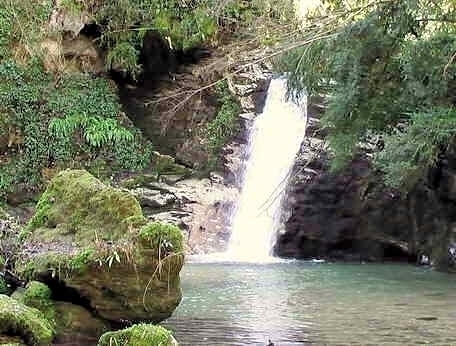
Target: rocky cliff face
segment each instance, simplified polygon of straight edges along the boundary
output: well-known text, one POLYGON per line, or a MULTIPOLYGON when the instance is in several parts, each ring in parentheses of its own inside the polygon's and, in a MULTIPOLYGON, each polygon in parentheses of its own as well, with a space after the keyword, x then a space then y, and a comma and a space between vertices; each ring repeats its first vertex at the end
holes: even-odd
MULTIPOLYGON (((229 224, 231 213, 235 206, 241 186, 242 175, 247 157, 247 142, 249 130, 256 115, 262 111, 271 77, 268 66, 246 62, 240 62, 235 69, 243 71, 230 77, 228 84, 231 92, 235 95, 241 106, 241 111, 237 119, 240 131, 222 148, 216 170, 204 178, 196 178, 184 173, 186 168, 174 162, 172 156, 162 155, 172 161, 174 167, 181 166, 179 175, 173 174, 174 168, 169 175, 165 170, 161 176, 141 175, 128 179, 121 183, 137 197, 147 217, 152 220, 167 221, 178 225, 185 231, 186 253, 201 254, 225 250, 230 236, 229 224)), ((177 161, 185 163, 193 167, 201 165, 207 160, 207 153, 198 130, 208 119, 200 123, 192 121, 192 113, 187 113, 188 119, 179 124, 185 129, 177 131, 177 124, 172 125, 170 131, 166 130, 162 138, 165 143, 164 151, 176 157, 177 161), (184 161, 183 153, 188 157, 184 161), (192 150, 185 149, 188 145, 192 150)), ((143 116, 153 122, 161 122, 160 113, 149 111, 143 116)), ((157 130, 152 123, 145 126, 152 131, 157 130)), ((198 102, 209 102, 203 94, 198 102)), ((210 111, 215 111, 206 108, 207 115, 211 117, 210 111)), ((210 60, 203 63, 203 67, 210 64, 210 60)), ((190 103, 187 107, 192 107, 190 103)))
POLYGON ((325 134, 320 129, 319 118, 324 110, 323 100, 313 98, 309 104, 306 136, 296 160, 284 205, 284 228, 278 235, 275 251, 278 256, 308 259, 319 258, 342 260, 378 261, 389 260, 412 261, 429 258, 438 267, 447 268, 453 264, 451 255, 455 221, 455 184, 456 162, 450 159, 444 161, 443 166, 433 170, 408 196, 389 189, 382 184, 380 175, 372 169, 368 149, 361 155, 354 159, 346 169, 336 174, 329 172, 329 150, 325 143, 325 134))

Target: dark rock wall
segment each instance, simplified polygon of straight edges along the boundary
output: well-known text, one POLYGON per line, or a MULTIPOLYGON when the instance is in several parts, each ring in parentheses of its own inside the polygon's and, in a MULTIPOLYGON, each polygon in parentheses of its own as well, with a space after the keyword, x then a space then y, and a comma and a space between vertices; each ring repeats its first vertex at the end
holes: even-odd
POLYGON ((345 170, 336 174, 330 172, 328 149, 325 143, 325 133, 320 130, 319 119, 324 110, 323 99, 312 98, 308 104, 308 124, 306 135, 292 172, 285 199, 283 216, 284 228, 278 233, 274 252, 279 256, 305 259, 318 258, 337 260, 378 261, 388 260, 415 261, 423 255, 428 256, 435 266, 446 269, 454 264, 450 253, 453 241, 456 217, 456 153, 447 152, 444 159, 408 196, 387 188, 382 183, 380 174, 372 169, 368 151, 353 160, 345 170))

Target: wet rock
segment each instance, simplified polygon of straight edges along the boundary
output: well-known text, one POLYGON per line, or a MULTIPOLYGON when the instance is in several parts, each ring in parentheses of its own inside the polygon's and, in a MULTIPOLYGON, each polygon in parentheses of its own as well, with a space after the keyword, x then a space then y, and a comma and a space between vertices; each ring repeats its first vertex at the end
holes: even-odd
POLYGON ((138 324, 126 329, 112 332, 108 332, 102 335, 98 343, 98 346, 108 346, 120 344, 124 345, 147 346, 159 345, 162 346, 178 346, 177 342, 172 335, 170 331, 160 326, 156 326, 149 324, 138 324))
POLYGON ((238 188, 226 186, 225 179, 222 174, 212 172, 209 179, 183 179, 171 185, 162 182, 158 182, 149 175, 139 176, 122 183, 123 186, 135 186, 129 191, 136 196, 149 220, 171 223, 177 225, 185 232, 186 248, 186 253, 204 253, 225 250, 229 236, 228 226, 230 217, 239 193, 238 188))
POLYGON ((105 323, 99 319, 95 318, 91 313, 82 307, 66 302, 55 302, 56 318, 58 323, 56 328, 57 332, 57 336, 55 342, 57 344, 63 344, 94 345, 102 334, 109 330, 105 323))
POLYGON ((239 67, 239 70, 243 70, 243 72, 234 75, 229 82, 229 86, 234 95, 237 95, 243 110, 248 113, 253 112, 258 114, 262 111, 267 94, 267 90, 272 76, 267 68, 258 64, 253 64, 247 63, 243 68, 242 63, 239 67))
POLYGON ((177 201, 177 197, 171 193, 165 193, 161 191, 157 190, 148 189, 142 188, 131 190, 131 192, 138 200, 142 207, 148 207, 153 209, 162 208, 173 204, 177 201))
POLYGON ((181 300, 179 281, 179 272, 183 264, 182 232, 175 226, 158 223, 148 223, 137 200, 129 193, 105 185, 85 171, 67 170, 59 173, 51 182, 39 201, 36 212, 23 235, 25 242, 15 269, 18 273, 29 280, 38 279, 59 290, 75 292, 80 300, 84 301, 102 318, 113 322, 130 321, 148 321, 157 322, 169 317, 181 300))

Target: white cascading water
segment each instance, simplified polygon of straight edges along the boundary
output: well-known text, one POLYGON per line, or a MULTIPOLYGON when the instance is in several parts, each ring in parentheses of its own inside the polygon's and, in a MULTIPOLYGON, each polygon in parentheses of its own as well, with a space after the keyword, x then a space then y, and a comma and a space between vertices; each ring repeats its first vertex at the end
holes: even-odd
POLYGON ((227 252, 224 257, 228 257, 231 261, 264 262, 271 260, 271 251, 274 234, 279 225, 280 211, 287 180, 304 135, 306 126, 306 103, 304 99, 300 105, 286 99, 286 79, 273 79, 270 84, 263 113, 257 116, 249 136, 249 157, 246 167, 240 199, 232 219, 232 232, 227 252))

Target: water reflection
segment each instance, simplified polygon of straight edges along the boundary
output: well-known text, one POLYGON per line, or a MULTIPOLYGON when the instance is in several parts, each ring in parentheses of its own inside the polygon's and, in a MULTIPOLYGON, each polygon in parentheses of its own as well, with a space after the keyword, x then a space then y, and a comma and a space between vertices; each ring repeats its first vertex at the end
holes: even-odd
POLYGON ((277 345, 412 345, 421 344, 444 345, 456 345, 456 330, 452 327, 456 317, 456 312, 452 305, 456 297, 454 290, 456 278, 449 275, 404 265, 347 265, 325 264, 313 265, 309 263, 296 262, 260 265, 248 264, 187 264, 182 275, 184 299, 173 317, 164 324, 171 328, 182 345, 266 345, 269 338, 277 345))

